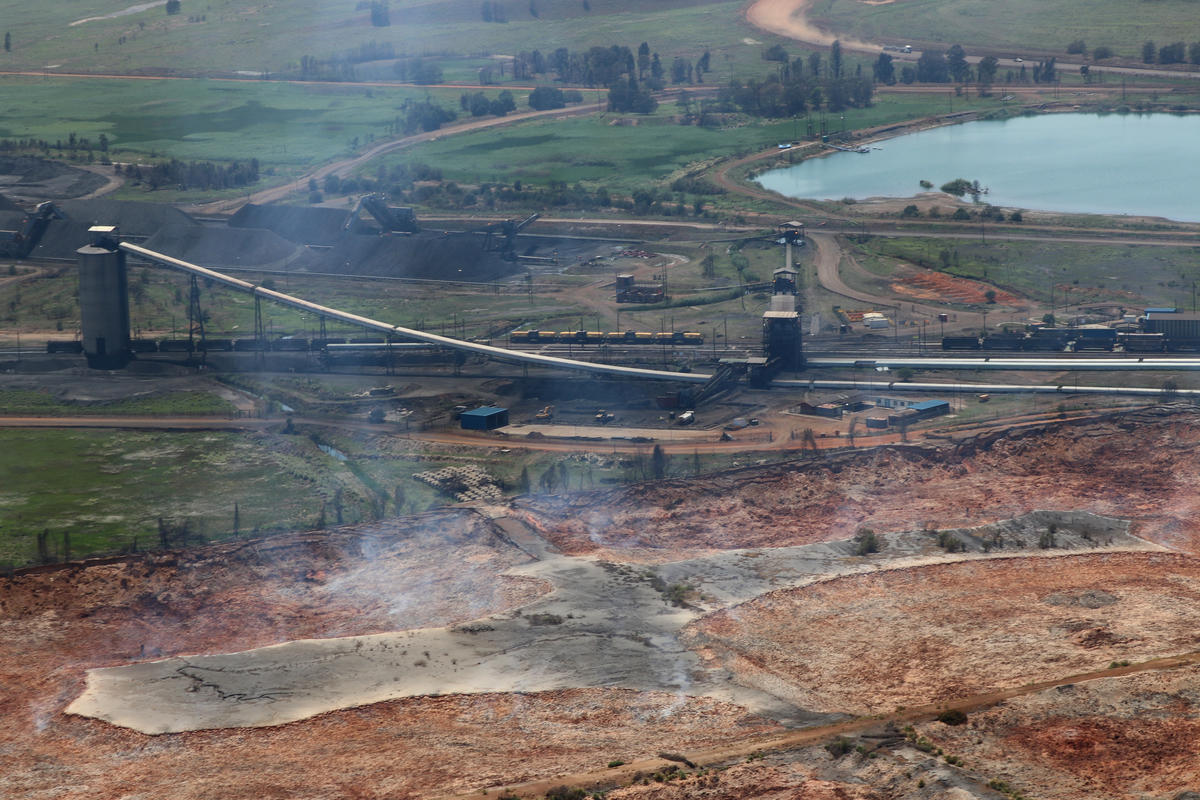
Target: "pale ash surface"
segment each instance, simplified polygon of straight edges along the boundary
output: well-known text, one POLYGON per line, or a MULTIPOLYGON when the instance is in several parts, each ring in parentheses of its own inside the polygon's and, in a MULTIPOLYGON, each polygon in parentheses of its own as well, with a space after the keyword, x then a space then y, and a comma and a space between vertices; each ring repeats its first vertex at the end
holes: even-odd
POLYGON ((947 557, 924 531, 887 534, 882 554, 868 559, 854 556, 850 542, 730 551, 650 569, 557 554, 526 525, 494 509, 498 531, 516 547, 538 560, 505 573, 549 580, 556 590, 519 611, 497 614, 467 625, 332 639, 295 641, 240 653, 186 657, 88 671, 86 690, 66 711, 152 734, 235 727, 266 727, 390 699, 423 695, 537 691, 581 687, 629 688, 717 698, 792 725, 840 718, 840 714, 816 714, 739 681, 736 675, 720 666, 707 666, 680 641, 683 628, 706 613, 749 600, 767 591, 810 584, 829 577, 973 558, 1038 554, 1037 535, 1051 520, 1058 528, 1058 551, 1157 551, 1162 549, 1128 534, 1128 523, 1087 514, 1040 512, 1000 524, 1012 545, 989 556, 982 552, 947 557), (674 607, 664 599, 671 586, 686 583, 699 591, 696 603, 674 607))

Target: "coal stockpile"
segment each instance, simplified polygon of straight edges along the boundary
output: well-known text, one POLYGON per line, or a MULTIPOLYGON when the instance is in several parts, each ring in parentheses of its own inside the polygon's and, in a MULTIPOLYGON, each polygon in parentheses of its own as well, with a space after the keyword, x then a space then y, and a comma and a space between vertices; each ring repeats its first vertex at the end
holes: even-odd
POLYGON ((229 221, 229 227, 236 228, 267 229, 290 241, 306 245, 331 246, 337 243, 343 234, 343 228, 349 216, 349 211, 320 207, 246 204, 229 221))
POLYGON ((212 228, 194 225, 169 225, 162 228, 145 242, 144 246, 157 252, 197 264, 218 267, 266 267, 281 266, 297 254, 298 246, 267 230, 227 228, 212 228))
POLYGON ((89 243, 88 229, 95 225, 116 225, 123 237, 140 238, 153 236, 159 229, 166 226, 185 227, 199 225, 190 216, 172 207, 150 203, 97 199, 93 200, 67 200, 56 204, 64 218, 52 218, 45 232, 31 252, 29 257, 74 260, 77 249, 89 243))
POLYGON ((67 200, 57 204, 62 212, 70 219, 90 225, 118 225, 123 236, 148 237, 166 225, 199 225, 194 219, 185 213, 171 206, 152 203, 103 199, 88 200, 67 200))
POLYGON ((54 161, 28 156, 0 156, 0 186, 11 197, 32 202, 75 197, 97 190, 107 182, 101 175, 54 161))
POLYGON ((484 250, 484 236, 467 233, 430 232, 407 235, 386 235, 378 236, 347 234, 331 249, 323 251, 311 251, 298 262, 299 268, 314 272, 333 273, 455 281, 482 282, 495 280, 522 270, 517 263, 504 259, 499 252, 484 250))

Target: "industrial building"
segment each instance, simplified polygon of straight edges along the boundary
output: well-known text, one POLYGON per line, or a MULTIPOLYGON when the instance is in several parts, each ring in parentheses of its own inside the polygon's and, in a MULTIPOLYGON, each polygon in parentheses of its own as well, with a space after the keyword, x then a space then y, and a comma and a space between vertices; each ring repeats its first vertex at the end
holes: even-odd
POLYGON ((487 406, 479 408, 461 413, 460 421, 461 428, 468 430, 492 430, 507 426, 509 422, 509 409, 487 406))

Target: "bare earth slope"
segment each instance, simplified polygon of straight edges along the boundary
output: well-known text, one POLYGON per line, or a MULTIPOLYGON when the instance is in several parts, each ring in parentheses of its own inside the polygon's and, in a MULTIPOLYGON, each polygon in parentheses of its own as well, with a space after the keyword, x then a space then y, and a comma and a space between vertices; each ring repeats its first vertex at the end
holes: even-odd
POLYGON ((1035 509, 1079 510, 1134 520, 1134 534, 1176 549, 1200 553, 1200 476, 1195 467, 1200 449, 1200 416, 1152 411, 1102 422, 1014 432, 965 443, 949 454, 922 447, 894 447, 770 467, 741 469, 693 480, 660 481, 607 491, 519 499, 517 508, 563 552, 653 562, 733 548, 790 546, 850 538, 864 525, 880 531, 968 526, 1019 516, 1035 509))

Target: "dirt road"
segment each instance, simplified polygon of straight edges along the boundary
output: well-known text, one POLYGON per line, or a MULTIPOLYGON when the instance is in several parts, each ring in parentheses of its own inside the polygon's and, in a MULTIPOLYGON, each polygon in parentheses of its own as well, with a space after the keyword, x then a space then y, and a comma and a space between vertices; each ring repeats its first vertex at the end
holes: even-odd
POLYGON ((517 124, 534 119, 579 116, 593 113, 597 107, 591 104, 558 109, 517 113, 504 117, 472 121, 381 143, 357 155, 324 165, 291 182, 254 193, 245 198, 240 197, 187 207, 185 211, 194 214, 215 214, 230 213, 248 203, 263 204, 279 201, 296 192, 306 191, 310 180, 321 181, 329 175, 346 176, 355 168, 379 156, 446 136, 517 124))
MULTIPOLYGON (((1200 663, 1200 653, 1192 652, 1130 665, 1053 678, 1015 688, 963 697, 951 702, 926 705, 891 714, 865 717, 758 738, 747 738, 736 745, 685 754, 699 767, 720 765, 755 754, 786 751, 836 738, 930 721, 947 710, 978 712, 1015 698, 1037 694, 1053 688, 1108 678, 1174 670, 1200 663)), ((496 798, 504 796, 540 796, 556 786, 585 787, 599 789, 629 784, 635 774, 653 774, 670 765, 670 761, 659 758, 632 762, 616 768, 559 776, 477 793, 449 795, 445 798, 496 798)))

